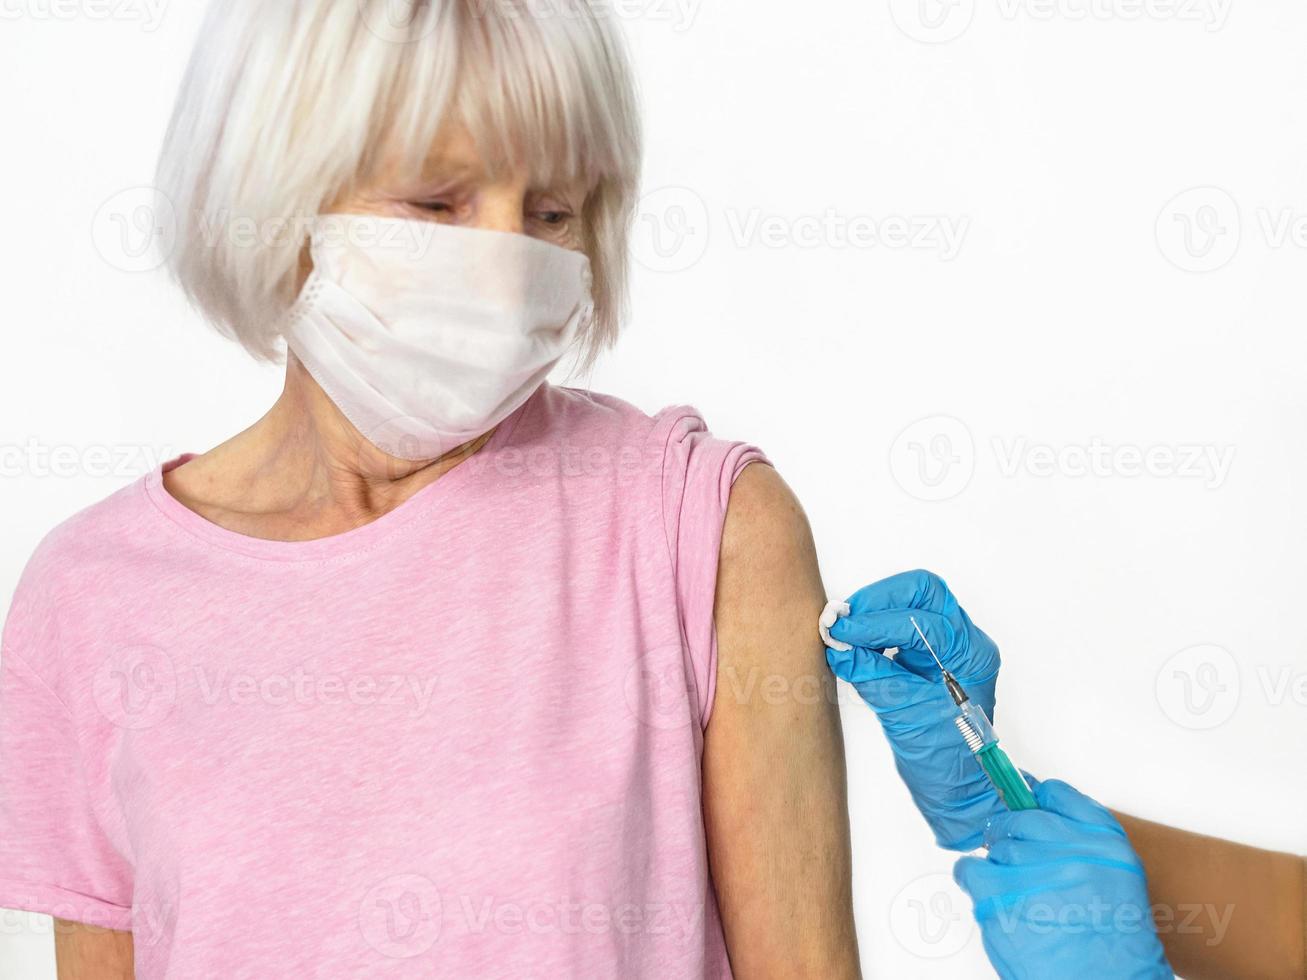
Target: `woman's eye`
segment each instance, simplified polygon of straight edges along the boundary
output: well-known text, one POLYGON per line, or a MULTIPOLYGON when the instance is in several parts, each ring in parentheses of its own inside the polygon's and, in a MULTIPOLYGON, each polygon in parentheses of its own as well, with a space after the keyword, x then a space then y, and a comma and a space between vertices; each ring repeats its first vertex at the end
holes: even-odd
POLYGON ((561 225, 573 216, 568 212, 562 211, 542 211, 536 213, 536 218, 548 225, 561 225))
POLYGON ((452 205, 444 201, 422 201, 418 202, 414 202, 416 207, 435 213, 446 213, 452 210, 452 205))

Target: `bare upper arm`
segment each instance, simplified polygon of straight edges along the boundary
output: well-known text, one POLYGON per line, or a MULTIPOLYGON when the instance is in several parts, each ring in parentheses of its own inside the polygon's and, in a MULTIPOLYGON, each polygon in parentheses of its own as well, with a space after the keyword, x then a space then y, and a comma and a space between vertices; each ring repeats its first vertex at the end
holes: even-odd
POLYGON ((843 747, 833 683, 815 625, 825 600, 810 529, 794 495, 771 466, 751 464, 738 478, 731 495, 722 542, 715 611, 718 651, 717 687, 704 747, 704 797, 710 859, 734 974, 741 979, 814 977, 832 980, 859 976, 851 897, 851 865, 843 747))
POLYGON ((134 973, 133 935, 129 932, 114 931, 60 919, 55 919, 55 945, 58 980, 132 980, 134 973))

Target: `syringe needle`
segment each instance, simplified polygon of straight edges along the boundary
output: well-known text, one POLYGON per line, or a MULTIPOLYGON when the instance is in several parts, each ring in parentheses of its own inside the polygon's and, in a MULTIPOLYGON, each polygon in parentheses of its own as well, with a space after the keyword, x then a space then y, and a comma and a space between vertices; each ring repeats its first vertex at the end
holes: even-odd
POLYGON ((914 617, 910 616, 909 619, 917 633, 943 673, 948 673, 923 632, 914 617))

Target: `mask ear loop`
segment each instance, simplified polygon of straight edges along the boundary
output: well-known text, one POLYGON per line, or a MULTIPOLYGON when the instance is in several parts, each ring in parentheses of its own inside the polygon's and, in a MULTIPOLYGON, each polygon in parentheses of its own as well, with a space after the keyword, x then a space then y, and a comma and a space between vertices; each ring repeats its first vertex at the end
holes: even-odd
POLYGON ((313 308, 321 294, 324 284, 324 277, 319 273, 320 261, 317 253, 317 233, 325 216, 317 215, 308 222, 308 232, 305 241, 301 243, 301 251, 306 243, 309 249, 312 268, 296 298, 281 317, 278 332, 284 340, 290 329, 313 308))

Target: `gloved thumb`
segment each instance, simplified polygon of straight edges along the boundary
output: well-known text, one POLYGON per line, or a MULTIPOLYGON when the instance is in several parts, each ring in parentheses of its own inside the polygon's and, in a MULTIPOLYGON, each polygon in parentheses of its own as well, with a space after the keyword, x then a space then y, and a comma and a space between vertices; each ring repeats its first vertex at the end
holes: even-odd
POLYGON ((1031 787, 1041 810, 1055 813, 1082 824, 1120 830, 1119 823, 1106 807, 1061 780, 1048 780, 1031 787))

